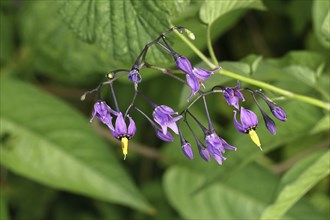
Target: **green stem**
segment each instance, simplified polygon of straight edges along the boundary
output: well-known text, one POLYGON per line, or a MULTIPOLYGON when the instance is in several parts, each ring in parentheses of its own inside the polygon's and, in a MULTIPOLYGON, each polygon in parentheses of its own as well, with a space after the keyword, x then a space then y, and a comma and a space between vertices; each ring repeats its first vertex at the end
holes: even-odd
MULTIPOLYGON (((294 93, 271 85, 267 83, 250 78, 249 78, 223 69, 217 72, 221 74, 247 83, 248 83, 252 85, 255 85, 262 88, 266 90, 272 91, 285 96, 292 99, 300 100, 307 103, 320 107, 329 111, 330 111, 330 103, 326 102, 310 97, 294 93)), ((182 40, 185 43, 196 53, 196 55, 200 57, 200 59, 204 61, 209 67, 213 69, 217 68, 217 65, 213 64, 195 45, 191 43, 191 41, 181 34, 179 32, 175 31, 175 32, 182 40)))
POLYGON ((213 63, 217 64, 219 63, 216 57, 212 46, 211 31, 211 24, 208 24, 207 31, 207 45, 209 53, 213 63))

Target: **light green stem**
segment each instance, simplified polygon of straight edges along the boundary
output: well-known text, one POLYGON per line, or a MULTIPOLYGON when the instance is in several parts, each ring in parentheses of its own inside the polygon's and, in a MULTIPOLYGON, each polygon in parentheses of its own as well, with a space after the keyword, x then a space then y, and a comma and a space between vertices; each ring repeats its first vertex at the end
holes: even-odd
MULTIPOLYGON (((262 88, 266 90, 272 91, 285 96, 292 99, 300 100, 307 103, 320 107, 329 111, 330 111, 330 103, 326 102, 310 97, 294 93, 274 86, 267 83, 250 78, 241 75, 225 70, 221 69, 221 70, 217 72, 223 75, 242 81, 262 88)), ((176 31, 175 32, 183 41, 185 43, 194 51, 196 55, 200 57, 200 59, 204 61, 210 68, 214 69, 218 67, 218 66, 214 64, 188 39, 184 36, 176 31)), ((211 49, 208 45, 208 49, 213 51, 212 46, 211 49)), ((210 50, 210 54, 212 53, 210 50)))
POLYGON ((213 63, 217 63, 215 64, 219 63, 216 57, 212 46, 211 33, 211 24, 212 26, 211 22, 209 25, 208 23, 207 32, 207 44, 209 53, 213 63))

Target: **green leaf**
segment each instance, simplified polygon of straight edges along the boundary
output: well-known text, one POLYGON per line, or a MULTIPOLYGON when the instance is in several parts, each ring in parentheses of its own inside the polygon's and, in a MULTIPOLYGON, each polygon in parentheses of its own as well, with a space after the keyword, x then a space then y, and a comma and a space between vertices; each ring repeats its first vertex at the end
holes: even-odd
MULTIPOLYGON (((65 21, 77 36, 89 42, 95 42, 107 49, 113 58, 126 63, 128 62, 133 63, 138 55, 145 45, 157 37, 169 28, 169 19, 171 14, 175 18, 185 7, 189 1, 159 1, 155 0, 145 1, 112 1, 114 0, 102 1, 89 0, 87 1, 58 1, 61 6, 60 12, 65 21)), ((149 62, 167 62, 167 58, 157 50, 150 50, 149 62)))
POLYGON ((282 182, 282 190, 278 194, 276 201, 268 207, 263 213, 261 219, 280 219, 286 212, 295 203, 310 189, 317 183, 329 174, 330 170, 330 151, 322 152, 323 155, 317 154, 312 155, 304 160, 298 163, 283 177, 282 182))
POLYGON ((32 86, 18 81, 1 78, 1 101, 0 112, 1 136, 3 141, 1 145, 1 163, 13 172, 55 188, 69 191, 99 199, 124 205, 150 213, 152 209, 142 196, 136 187, 115 158, 107 145, 98 137, 86 118, 59 100, 49 95, 44 94, 32 86))
POLYGON ((326 40, 330 41, 330 12, 328 12, 326 17, 323 22, 321 28, 321 32, 325 38, 326 40))
MULTIPOLYGON (((214 182, 212 185, 208 186, 197 192, 195 191, 203 182, 207 180, 207 176, 212 175, 212 172, 197 172, 190 169, 178 166, 173 166, 166 171, 163 181, 166 194, 171 204, 179 213, 185 219, 258 219, 268 202, 271 201, 273 195, 279 182, 278 178, 260 166, 252 163, 239 173, 226 180, 214 182)), ((321 215, 308 206, 306 208, 310 213, 303 217, 318 217, 321 215)), ((291 219, 300 219, 304 216, 299 213, 290 213, 285 217, 291 219)), ((220 167, 218 167, 219 172, 223 172, 220 167)))
POLYGON ((321 120, 320 118, 319 122, 312 128, 310 133, 313 134, 323 131, 330 130, 330 116, 328 115, 324 116, 321 120))
POLYGON ((316 81, 316 77, 315 72, 308 68, 303 66, 293 65, 282 69, 288 73, 289 74, 293 75, 293 76, 307 85, 311 86, 312 87, 315 85, 316 81))
POLYGON ((330 44, 328 32, 330 26, 326 27, 325 26, 329 21, 328 17, 329 17, 330 2, 329 1, 319 0, 314 0, 313 5, 312 12, 313 22, 313 26, 315 34, 318 40, 322 46, 328 49, 330 48, 330 44))
POLYGON ((202 21, 207 24, 211 24, 216 20, 225 14, 234 10, 239 9, 246 9, 250 8, 259 9, 265 9, 265 7, 262 2, 263 1, 257 0, 243 0, 245 1, 237 0, 225 0, 219 1, 209 0, 205 0, 199 11, 199 15, 202 21))

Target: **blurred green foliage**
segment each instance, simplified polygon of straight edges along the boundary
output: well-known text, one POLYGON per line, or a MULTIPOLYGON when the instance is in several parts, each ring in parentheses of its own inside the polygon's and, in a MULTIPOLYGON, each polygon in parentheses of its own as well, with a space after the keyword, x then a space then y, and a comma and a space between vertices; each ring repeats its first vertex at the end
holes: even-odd
MULTIPOLYGON (((134 219, 330 219, 329 180, 329 141, 330 134, 329 111, 295 100, 279 97, 271 91, 263 91, 286 110, 289 121, 277 123, 277 135, 271 136, 262 124, 257 129, 265 151, 260 152, 247 137, 238 133, 232 123, 232 109, 217 95, 207 98, 211 115, 220 134, 231 144, 238 147, 238 151, 226 153, 227 159, 221 167, 214 160, 207 163, 198 157, 198 150, 194 148, 195 158, 189 161, 181 151, 178 137, 171 143, 163 143, 156 138, 152 128, 145 119, 137 113, 131 113, 137 125, 137 133, 131 143, 129 156, 124 162, 121 157, 120 144, 107 136, 108 130, 102 126, 88 123, 95 99, 92 95, 80 103, 80 95, 96 86, 108 71, 121 68, 129 69, 145 44, 169 28, 171 24, 186 27, 194 32, 196 39, 193 43, 208 56, 206 33, 211 24, 211 37, 216 56, 224 69, 294 92, 328 102, 330 97, 330 3, 326 0, 271 0, 139 1, 94 0, 80 1, 38 1, 2 0, 0 4, 0 62, 1 66, 0 89, 0 220, 16 220, 45 219, 49 220, 134 219)), ((179 111, 185 106, 189 90, 173 80, 156 71, 143 70, 140 89, 153 100, 170 106, 179 111)), ((189 57, 195 65, 206 66, 191 49, 172 33, 167 39, 179 53, 189 57)), ((114 84, 121 107, 129 105, 133 86, 122 79, 114 84)), ((152 47, 146 59, 151 63, 172 68, 174 64, 170 56, 152 47)), ((215 75, 204 84, 207 90, 218 84, 234 86, 237 80, 219 75, 215 75)), ((206 124, 206 119, 202 105, 197 104, 192 110, 206 124)), ((137 104, 149 115, 151 108, 138 100, 137 104)), ((253 109, 252 102, 249 98, 244 104, 253 109)), ((193 140, 186 129, 187 139, 193 140)), ((252 86, 242 82, 242 87, 252 86)))

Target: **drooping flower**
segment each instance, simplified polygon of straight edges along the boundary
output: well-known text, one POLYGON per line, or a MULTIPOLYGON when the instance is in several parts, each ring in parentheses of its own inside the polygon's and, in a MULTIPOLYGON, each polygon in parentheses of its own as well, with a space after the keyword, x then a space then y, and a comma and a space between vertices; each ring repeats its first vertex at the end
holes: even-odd
POLYGON ((236 111, 234 111, 234 124, 237 130, 242 133, 246 133, 249 134, 250 137, 253 142, 261 149, 261 146, 259 138, 255 130, 258 124, 258 119, 256 115, 253 111, 246 109, 243 107, 241 107, 240 112, 240 117, 241 123, 238 122, 236 118, 236 111))
POLYGON ((176 122, 182 118, 182 116, 180 115, 173 118, 172 115, 178 115, 178 112, 176 112, 171 108, 165 105, 162 105, 158 106, 154 109, 153 114, 154 119, 161 127, 164 135, 168 134, 167 133, 167 129, 169 128, 172 129, 174 133, 178 134, 178 128, 176 122))
POLYGON ((128 79, 134 83, 135 84, 137 84, 141 82, 142 80, 142 78, 140 74, 139 73, 139 69, 135 68, 132 68, 129 73, 128 75, 128 79))
POLYGON ((239 99, 242 99, 240 100, 245 101, 243 94, 240 92, 239 87, 240 89, 240 85, 239 80, 234 88, 228 87, 225 88, 223 94, 225 99, 228 104, 233 106, 237 109, 239 109, 239 99))
POLYGON ((115 123, 115 127, 112 131, 112 135, 116 138, 121 141, 122 150, 124 155, 124 159, 125 159, 128 152, 128 140, 130 139, 135 135, 136 131, 136 126, 134 121, 128 114, 127 117, 129 120, 129 126, 127 127, 125 120, 121 112, 119 112, 115 123))
POLYGON ((107 105, 105 101, 97 101, 94 105, 94 109, 92 113, 92 118, 91 116, 90 122, 92 122, 94 118, 95 117, 99 119, 102 123, 107 125, 108 126, 110 130, 114 130, 112 123, 112 118, 111 114, 115 115, 119 114, 118 113, 110 108, 111 107, 107 105))
POLYGON ((219 165, 221 165, 223 160, 226 160, 226 158, 222 155, 225 151, 225 149, 231 150, 235 150, 236 152, 236 147, 234 147, 230 145, 216 134, 216 133, 213 132, 205 137, 206 145, 208 151, 213 158, 217 161, 219 165))
POLYGON ((210 77, 213 73, 217 71, 222 67, 219 67, 213 71, 209 71, 201 68, 193 67, 191 63, 187 57, 183 56, 175 56, 176 62, 176 66, 182 71, 187 74, 186 75, 187 83, 191 90, 191 94, 189 96, 187 100, 188 100, 199 91, 201 85, 203 85, 204 81, 210 77))

